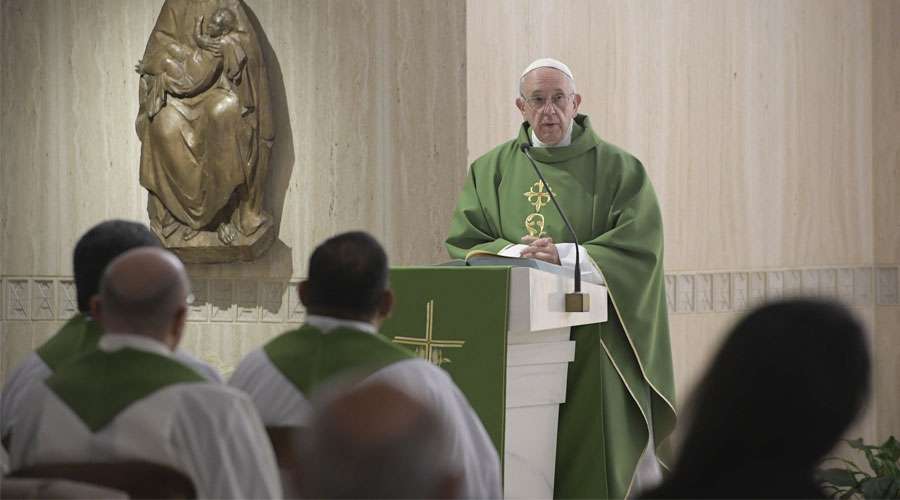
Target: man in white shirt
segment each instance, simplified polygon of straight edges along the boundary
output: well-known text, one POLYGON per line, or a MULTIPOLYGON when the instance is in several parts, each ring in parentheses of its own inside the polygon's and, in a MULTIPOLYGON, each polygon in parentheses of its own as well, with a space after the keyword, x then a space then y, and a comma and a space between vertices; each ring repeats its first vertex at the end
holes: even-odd
POLYGON ((228 383, 249 393, 266 426, 308 426, 311 420, 310 395, 320 387, 339 378, 355 376, 368 383, 383 382, 397 388, 434 411, 443 421, 447 439, 452 443, 450 461, 461 479, 459 493, 462 498, 497 498, 501 496, 499 458, 482 424, 464 396, 445 371, 423 360, 378 334, 378 328, 392 310, 394 297, 388 286, 388 270, 387 257, 378 242, 365 232, 350 232, 333 237, 317 247, 310 259, 307 280, 299 285, 300 299, 307 311, 307 321, 301 328, 281 335, 247 356, 238 367, 228 383))
POLYGON ((106 332, 100 339, 98 348, 62 366, 43 383, 34 384, 22 404, 21 417, 12 428, 10 456, 12 470, 36 464, 67 462, 111 462, 135 460, 164 464, 181 471, 193 480, 199 498, 276 498, 282 496, 273 452, 259 417, 246 395, 232 388, 205 379, 173 355, 182 336, 187 313, 188 280, 183 265, 173 254, 158 248, 144 247, 131 250, 112 261, 103 276, 100 295, 92 299, 91 312, 106 332))
MULTIPOLYGON (((32 384, 47 379, 61 366, 74 359, 95 349, 102 333, 100 325, 90 317, 90 298, 97 294, 102 273, 111 260, 131 249, 144 246, 159 247, 159 241, 147 227, 139 223, 121 220, 109 220, 94 226, 80 238, 73 253, 73 266, 79 312, 65 324, 62 328, 35 351, 31 353, 11 372, 4 385, 0 407, 0 433, 5 443, 8 439, 10 430, 18 417, 18 407, 32 384)), ((188 364, 206 378, 216 382, 222 382, 221 377, 213 368, 179 349, 174 355, 181 361, 188 364)))

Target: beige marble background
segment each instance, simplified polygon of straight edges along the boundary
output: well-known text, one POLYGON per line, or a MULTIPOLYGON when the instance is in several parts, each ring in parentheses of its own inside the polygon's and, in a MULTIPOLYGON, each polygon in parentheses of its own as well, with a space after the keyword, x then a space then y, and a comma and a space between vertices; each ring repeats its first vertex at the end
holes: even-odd
POLYGON ((583 97, 582 112, 588 114, 601 137, 634 153, 647 166, 661 203, 666 229, 666 263, 677 388, 683 402, 728 328, 740 317, 740 304, 768 299, 786 291, 793 276, 798 293, 854 297, 848 300, 871 327, 876 361, 876 390, 871 409, 855 431, 872 440, 900 433, 900 309, 896 297, 896 271, 900 258, 900 41, 900 5, 891 1, 792 0, 788 1, 737 0, 633 1, 606 0, 470 0, 466 3, 469 162, 515 134, 522 118, 513 104, 519 72, 536 57, 556 57, 570 64, 583 97))
MULTIPOLYGON (((518 73, 533 58, 550 55, 567 61, 576 75, 584 106, 602 137, 633 152, 645 163, 656 187, 665 217, 673 346, 678 389, 683 400, 723 335, 749 303, 778 295, 774 277, 798 276, 797 288, 812 293, 841 296, 843 277, 853 276, 849 300, 872 328, 876 367, 876 398, 857 432, 870 439, 900 433, 900 303, 897 298, 900 234, 900 8, 893 0, 792 0, 599 1, 247 0, 263 29, 277 113, 277 135, 267 200, 280 223, 279 238, 268 255, 253 264, 191 266, 198 301, 192 309, 186 346, 227 373, 244 353, 303 318, 289 285, 304 275, 307 256, 318 241, 342 229, 365 228, 381 238, 395 264, 425 264, 446 259, 441 243, 469 162, 516 132, 520 119, 513 105, 518 73)), ((117 217, 146 221, 146 195, 137 183, 139 144, 132 127, 137 108, 137 76, 134 72, 162 0, 5 0, 0 3, 0 291, 0 377, 53 332, 67 316, 71 250, 79 235, 102 219, 117 217)))
MULTIPOLYGON (((874 245, 876 263, 888 265, 900 262, 900 2, 892 0, 875 0, 872 5, 873 77, 872 83, 873 101, 873 161, 874 183, 874 245)), ((877 430, 883 435, 890 432, 900 436, 900 307, 879 304, 875 311, 875 349, 877 356, 875 387, 879 397, 877 401, 877 430)))

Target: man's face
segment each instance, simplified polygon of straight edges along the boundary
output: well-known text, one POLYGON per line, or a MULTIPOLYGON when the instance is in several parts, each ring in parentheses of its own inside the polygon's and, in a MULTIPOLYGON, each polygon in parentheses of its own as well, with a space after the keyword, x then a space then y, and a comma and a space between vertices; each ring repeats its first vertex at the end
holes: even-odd
POLYGON ((522 114, 524 120, 528 122, 540 141, 549 145, 554 145, 559 143, 568 129, 570 123, 576 114, 581 101, 581 96, 574 93, 573 83, 560 71, 553 68, 544 67, 535 69, 526 75, 521 85, 522 96, 516 99, 516 104, 522 114))

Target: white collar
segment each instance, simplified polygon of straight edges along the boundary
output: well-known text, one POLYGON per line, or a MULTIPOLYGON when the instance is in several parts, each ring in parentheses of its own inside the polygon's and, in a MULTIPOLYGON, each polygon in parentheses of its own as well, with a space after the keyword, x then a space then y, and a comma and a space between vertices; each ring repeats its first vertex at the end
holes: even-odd
POLYGON ((315 315, 308 315, 306 319, 306 324, 314 327, 325 333, 340 327, 344 327, 368 333, 377 334, 377 328, 371 323, 359 321, 342 319, 327 316, 315 315))
POLYGON ((533 147, 551 148, 569 146, 571 143, 571 139, 573 128, 574 119, 570 121, 567 130, 564 135, 562 139, 559 143, 552 145, 547 145, 540 141, 535 132, 533 127, 531 130, 531 138, 533 147))
POLYGON ((173 352, 167 345, 157 340, 141 335, 113 333, 105 333, 101 337, 98 345, 99 349, 108 352, 116 351, 125 348, 129 348, 166 356, 172 356, 173 352))

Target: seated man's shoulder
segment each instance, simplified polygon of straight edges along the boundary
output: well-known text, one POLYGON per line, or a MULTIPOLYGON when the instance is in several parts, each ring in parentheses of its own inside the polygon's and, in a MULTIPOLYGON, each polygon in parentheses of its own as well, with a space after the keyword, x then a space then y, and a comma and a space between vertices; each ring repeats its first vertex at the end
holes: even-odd
POLYGON ((189 353, 181 349, 177 349, 173 356, 176 360, 197 372, 203 377, 211 382, 222 383, 223 381, 222 377, 212 366, 189 353))
POLYGON ((190 412, 217 415, 223 411, 231 411, 236 407, 244 406, 251 407, 252 403, 249 397, 244 391, 228 385, 204 381, 176 384, 168 388, 176 397, 181 409, 190 412))
POLYGON ((52 371, 40 357, 35 352, 31 352, 10 372, 4 384, 4 393, 8 392, 9 388, 25 384, 29 384, 36 380, 42 380, 52 375, 52 371))
POLYGON ((260 347, 250 352, 241 359, 228 381, 229 385, 245 390, 245 391, 260 382, 260 377, 276 369, 264 348, 260 347))
POLYGON ((444 370, 427 361, 417 357, 413 357, 393 363, 374 372, 366 379, 366 383, 379 381, 386 382, 408 393, 415 395, 429 395, 458 390, 449 374, 444 370))

